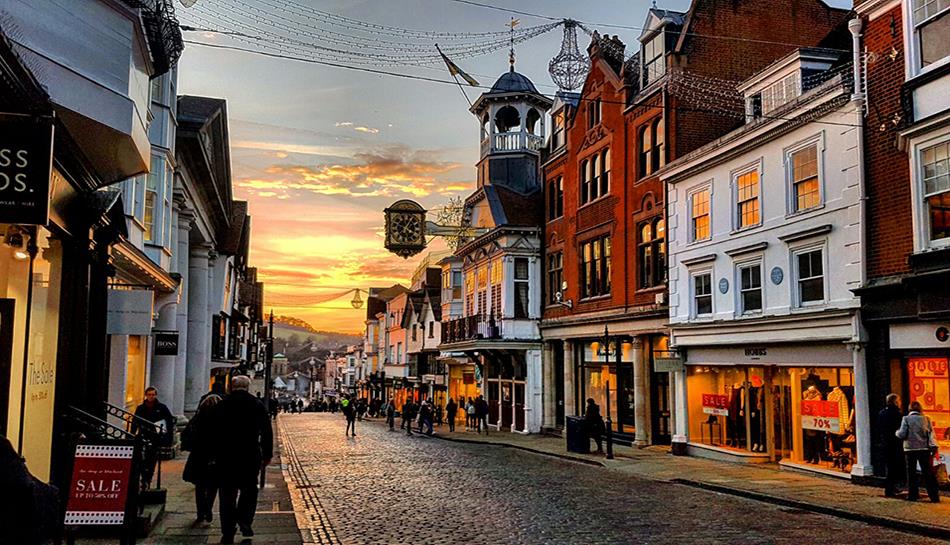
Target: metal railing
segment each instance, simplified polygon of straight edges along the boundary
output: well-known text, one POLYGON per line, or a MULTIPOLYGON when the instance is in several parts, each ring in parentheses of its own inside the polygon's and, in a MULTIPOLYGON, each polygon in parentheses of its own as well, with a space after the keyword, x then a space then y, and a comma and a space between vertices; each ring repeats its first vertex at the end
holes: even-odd
POLYGON ((494 339, 500 337, 500 327, 496 320, 492 317, 483 315, 473 315, 449 321, 443 324, 442 333, 442 343, 449 343, 460 342, 478 339, 494 339))
MULTIPOLYGON (((158 455, 163 447, 162 429, 160 425, 137 416, 133 413, 104 401, 103 405, 107 414, 123 420, 126 424, 126 432, 129 436, 140 437, 145 444, 146 449, 150 448, 156 450, 156 488, 161 488, 162 472, 162 456, 158 455), (137 435, 131 430, 135 427, 142 432, 137 435)), ((171 429, 165 433, 172 433, 171 429)), ((170 424, 174 426, 174 421, 170 424)))

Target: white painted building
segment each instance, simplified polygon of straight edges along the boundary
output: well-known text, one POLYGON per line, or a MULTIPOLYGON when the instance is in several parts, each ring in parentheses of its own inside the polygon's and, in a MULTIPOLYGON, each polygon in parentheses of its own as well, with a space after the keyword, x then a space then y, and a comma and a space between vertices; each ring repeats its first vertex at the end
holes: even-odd
POLYGON ((686 364, 674 373, 674 452, 754 463, 776 461, 781 464, 840 476, 869 474, 870 439, 866 376, 858 298, 851 292, 863 282, 865 261, 861 143, 861 101, 852 100, 850 54, 818 49, 801 49, 774 63, 739 87, 745 98, 749 118, 742 127, 668 165, 660 174, 668 188, 668 216, 671 344, 686 364))

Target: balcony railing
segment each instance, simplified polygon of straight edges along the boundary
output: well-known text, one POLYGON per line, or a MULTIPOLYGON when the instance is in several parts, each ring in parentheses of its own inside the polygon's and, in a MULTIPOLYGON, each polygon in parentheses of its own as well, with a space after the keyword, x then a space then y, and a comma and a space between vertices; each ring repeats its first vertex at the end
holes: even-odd
POLYGON ((481 149, 482 155, 492 152, 521 151, 526 149, 532 151, 538 151, 543 147, 544 141, 543 137, 529 133, 525 133, 520 132, 513 132, 497 133, 485 138, 481 142, 481 149))
POLYGON ((496 339, 500 337, 500 328, 493 318, 489 318, 483 315, 475 315, 449 321, 443 324, 442 331, 442 343, 453 343, 479 339, 496 339))

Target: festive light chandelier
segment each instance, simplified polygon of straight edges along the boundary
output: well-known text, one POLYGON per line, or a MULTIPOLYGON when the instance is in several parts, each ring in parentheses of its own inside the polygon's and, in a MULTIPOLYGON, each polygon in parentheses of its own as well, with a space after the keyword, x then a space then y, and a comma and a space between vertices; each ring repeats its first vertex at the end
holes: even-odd
POLYGON ((590 69, 590 61, 587 55, 581 53, 577 44, 577 29, 580 23, 570 19, 563 21, 563 37, 560 52, 549 62, 549 72, 553 81, 557 84, 560 89, 568 91, 579 88, 583 84, 590 69))

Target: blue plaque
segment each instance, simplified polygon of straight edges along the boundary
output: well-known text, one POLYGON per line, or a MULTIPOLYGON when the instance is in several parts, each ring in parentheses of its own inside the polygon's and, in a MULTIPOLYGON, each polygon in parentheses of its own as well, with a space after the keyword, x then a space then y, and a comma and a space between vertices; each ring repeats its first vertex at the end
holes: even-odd
POLYGON ((722 294, 726 294, 728 292, 729 288, 729 281, 725 278, 721 278, 719 282, 719 290, 722 294))
POLYGON ((784 275, 783 270, 779 267, 775 267, 770 271, 770 276, 772 283, 776 285, 780 285, 784 279, 784 275))

